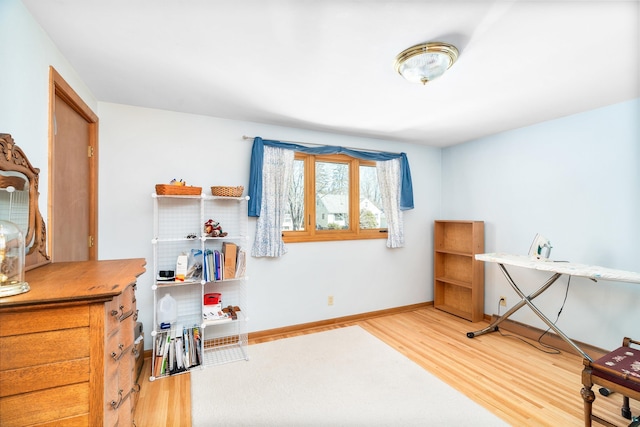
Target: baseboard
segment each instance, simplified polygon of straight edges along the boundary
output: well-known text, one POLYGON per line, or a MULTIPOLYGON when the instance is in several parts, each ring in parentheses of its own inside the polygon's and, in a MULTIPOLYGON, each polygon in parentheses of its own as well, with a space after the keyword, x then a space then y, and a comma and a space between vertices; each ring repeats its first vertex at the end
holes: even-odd
MULTIPOLYGON (((522 323, 508 319, 506 319, 499 324, 499 329, 505 331, 509 332, 534 341, 537 341, 544 332, 544 330, 522 323)), ((558 335, 550 331, 546 333, 542 341, 544 344, 552 346, 562 351, 578 355, 580 355, 576 350, 567 343, 558 335)), ((589 344, 573 340, 578 347, 579 347, 595 360, 610 352, 589 344)), ((491 322, 499 317, 495 314, 491 316, 485 314, 485 320, 491 322)))
POLYGON ((433 306, 433 301, 423 303, 415 304, 376 311, 328 319, 320 321, 299 324, 278 328, 253 332, 249 333, 249 343, 252 344, 263 340, 272 339, 282 335, 308 331, 313 329, 325 327, 339 324, 365 320, 373 318, 406 312, 413 311, 431 306, 433 306))
MULTIPOLYGON (((278 328, 253 332, 249 333, 249 342, 253 344, 260 341, 273 339, 279 336, 307 331, 328 326, 365 320, 377 317, 412 311, 433 306, 433 301, 382 310, 335 318, 278 328)), ((512 320, 506 319, 498 325, 500 329, 517 335, 535 341, 545 332, 541 329, 512 320)), ((545 335, 543 342, 566 352, 578 354, 573 348, 555 333, 550 332, 545 335)), ((578 341, 573 341, 595 360, 609 353, 609 351, 578 341)), ((484 314, 484 320, 490 323, 499 316, 495 315, 484 314)), ((153 350, 149 349, 144 351, 144 358, 150 358, 153 350)))
MULTIPOLYGON (((261 341, 271 340, 280 336, 302 332, 306 332, 318 328, 352 322, 365 320, 373 318, 406 312, 413 311, 431 306, 433 306, 433 301, 398 307, 382 310, 335 318, 278 328, 254 332, 249 333, 249 343, 254 344, 261 341)), ((144 350, 144 359, 150 358, 152 354, 152 349, 144 350)))

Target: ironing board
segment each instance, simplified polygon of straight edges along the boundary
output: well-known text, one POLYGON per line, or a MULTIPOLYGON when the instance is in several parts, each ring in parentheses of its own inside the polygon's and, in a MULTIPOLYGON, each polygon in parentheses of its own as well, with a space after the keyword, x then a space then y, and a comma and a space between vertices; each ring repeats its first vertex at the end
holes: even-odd
POLYGON ((604 280, 640 283, 640 273, 626 271, 563 261, 557 261, 525 255, 514 255, 502 253, 486 253, 475 255, 476 260, 487 262, 497 263, 510 285, 521 298, 519 302, 485 328, 479 331, 466 333, 470 339, 486 333, 497 331, 499 324, 521 308, 526 305, 539 317, 559 336, 587 360, 592 361, 594 360, 579 347, 533 304, 532 300, 541 294, 553 284, 560 276, 565 275, 585 277, 595 281, 600 279, 604 280), (550 272, 554 274, 536 290, 529 295, 525 295, 516 284, 507 271, 506 265, 550 272))

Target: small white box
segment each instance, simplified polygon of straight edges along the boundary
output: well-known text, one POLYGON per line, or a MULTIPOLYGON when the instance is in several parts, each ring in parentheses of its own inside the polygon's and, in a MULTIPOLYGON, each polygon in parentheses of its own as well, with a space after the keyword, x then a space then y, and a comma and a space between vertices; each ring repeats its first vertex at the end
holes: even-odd
POLYGON ((188 256, 185 254, 183 254, 178 256, 176 266, 176 270, 175 275, 176 281, 184 281, 188 268, 188 256))

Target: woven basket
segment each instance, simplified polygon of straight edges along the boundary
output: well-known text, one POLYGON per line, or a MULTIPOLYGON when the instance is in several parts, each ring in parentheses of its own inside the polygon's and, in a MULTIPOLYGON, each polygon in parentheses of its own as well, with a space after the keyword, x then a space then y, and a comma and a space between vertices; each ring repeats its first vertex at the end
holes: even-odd
POLYGON ((200 195, 202 192, 202 187, 187 186, 183 186, 166 184, 158 184, 155 186, 157 195, 200 195))
POLYGON ((244 187, 242 186, 231 187, 227 186, 211 186, 211 192, 213 196, 234 197, 241 197, 244 189, 244 187))

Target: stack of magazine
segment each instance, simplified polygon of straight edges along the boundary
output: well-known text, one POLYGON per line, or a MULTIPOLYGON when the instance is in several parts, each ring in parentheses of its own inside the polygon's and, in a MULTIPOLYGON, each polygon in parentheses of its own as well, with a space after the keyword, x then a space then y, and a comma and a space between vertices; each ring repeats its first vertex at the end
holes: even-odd
POLYGON ((174 328, 163 330, 158 333, 156 337, 156 348, 154 368, 154 377, 158 377, 175 374, 189 370, 191 368, 202 364, 202 350, 200 329, 197 325, 189 328, 179 326, 174 328))

